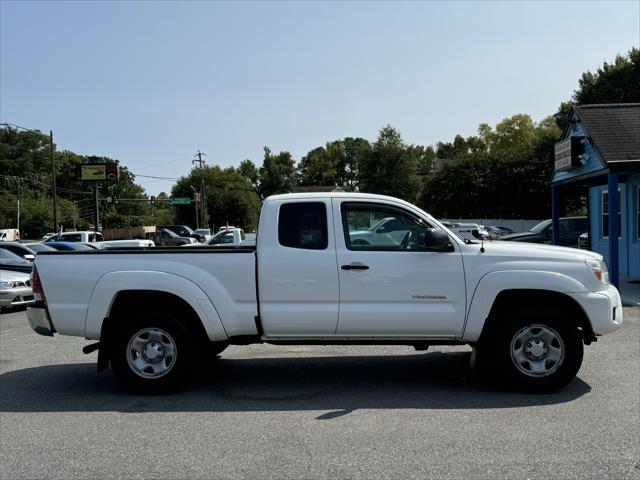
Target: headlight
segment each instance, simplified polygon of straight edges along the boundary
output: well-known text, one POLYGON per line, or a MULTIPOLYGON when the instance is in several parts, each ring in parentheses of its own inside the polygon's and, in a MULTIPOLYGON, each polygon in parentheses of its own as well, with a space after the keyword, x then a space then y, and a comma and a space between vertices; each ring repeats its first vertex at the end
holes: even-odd
POLYGON ((1 286, 7 288, 25 287, 25 283, 21 281, 2 281, 4 282, 0 282, 1 286))
POLYGON ((605 262, 596 260, 586 260, 585 263, 595 276, 597 280, 604 284, 609 284, 609 275, 607 267, 605 262))

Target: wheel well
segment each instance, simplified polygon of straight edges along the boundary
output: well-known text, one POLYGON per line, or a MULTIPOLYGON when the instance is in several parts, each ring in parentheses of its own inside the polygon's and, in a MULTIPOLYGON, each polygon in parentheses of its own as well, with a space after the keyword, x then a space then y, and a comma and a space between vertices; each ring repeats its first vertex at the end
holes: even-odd
POLYGON ((575 322, 577 327, 581 330, 584 343, 588 345, 596 339, 588 317, 580 305, 572 298, 564 294, 558 292, 543 290, 517 289, 501 291, 494 301, 489 316, 486 321, 480 337, 480 341, 492 328, 497 327, 503 318, 503 313, 513 309, 517 306, 528 305, 543 305, 555 307, 564 312, 569 318, 575 322))
POLYGON ((108 327, 103 324, 102 334, 108 333, 113 327, 117 327, 118 317, 121 317, 123 314, 148 310, 156 310, 169 311, 178 314, 180 320, 184 322, 192 332, 195 338, 208 340, 208 336, 200 318, 188 302, 181 298, 171 293, 160 291, 138 290, 120 291, 116 296, 113 302, 108 316, 104 323, 109 323, 108 327))

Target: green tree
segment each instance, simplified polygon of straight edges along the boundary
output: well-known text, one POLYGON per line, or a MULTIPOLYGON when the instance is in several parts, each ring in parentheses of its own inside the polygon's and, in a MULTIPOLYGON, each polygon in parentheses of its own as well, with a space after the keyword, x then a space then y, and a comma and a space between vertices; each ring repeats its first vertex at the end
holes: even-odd
POLYGON ((569 115, 574 105, 618 103, 629 103, 640 102, 640 49, 632 47, 626 55, 617 55, 612 64, 606 62, 594 72, 588 71, 584 72, 579 80, 579 87, 574 92, 570 101, 561 103, 556 114, 556 120, 559 128, 563 130, 567 124, 569 115))
POLYGON ((549 187, 554 144, 560 138, 561 133, 550 116, 535 124, 528 115, 520 114, 503 120, 494 129, 485 124, 480 125, 477 137, 469 137, 462 143, 445 144, 453 156, 438 173, 426 181, 419 202, 423 208, 440 217, 463 218, 543 218, 548 216, 550 196, 549 187))
MULTIPOLYGON (((48 203, 51 215, 38 214, 42 221, 50 222, 39 225, 38 230, 49 231, 53 230, 52 193, 52 173, 49 137, 37 131, 21 131, 5 127, 0 130, 0 178, 14 183, 6 185, 15 195, 25 202, 25 208, 30 209, 29 202, 33 202, 33 211, 36 212, 48 203)), ((69 173, 77 163, 114 162, 112 158, 95 156, 82 156, 69 151, 55 151, 54 158, 58 204, 58 222, 66 228, 85 228, 93 223, 93 184, 73 181, 69 173)), ((147 220, 145 216, 149 213, 148 205, 144 203, 144 189, 135 182, 135 177, 126 167, 120 165, 120 182, 113 184, 99 184, 99 199, 116 196, 122 201, 117 205, 100 200, 101 222, 104 227, 138 225, 147 220)), ((25 223, 21 220, 21 226, 25 223)))
POLYGON ((395 196, 410 201, 416 201, 420 188, 420 177, 418 173, 418 155, 416 149, 405 144, 399 132, 388 124, 380 130, 379 135, 368 156, 363 158, 359 166, 359 179, 361 191, 395 196))
POLYGON ((259 178, 259 174, 258 169, 254 163, 248 159, 244 159, 240 164, 238 169, 238 173, 244 177, 247 181, 247 182, 254 191, 258 191, 259 178))
POLYGON ((371 154, 372 147, 369 141, 363 138, 357 137, 346 137, 342 142, 342 151, 344 155, 336 165, 336 177, 337 185, 349 188, 354 191, 359 191, 360 175, 360 166, 371 154))
POLYGON ((287 151, 283 151, 277 154, 273 154, 269 148, 265 146, 263 163, 259 170, 259 192, 263 199, 270 195, 287 192, 291 191, 296 182, 295 175, 295 164, 291 154, 287 151))
MULTIPOLYGON (((205 223, 208 228, 213 228, 227 224, 242 227, 249 230, 256 228, 260 205, 260 199, 247 183, 247 179, 237 170, 233 168, 222 169, 218 166, 206 166, 203 171, 199 169, 194 169, 186 176, 180 178, 172 188, 172 197, 190 197, 192 192, 191 185, 199 184, 201 176, 204 173, 207 218, 205 223)), ((175 219, 180 224, 195 225, 195 209, 193 204, 189 205, 175 205, 175 219)))
POLYGON ((336 181, 336 168, 335 161, 325 147, 317 147, 310 151, 302 158, 297 167, 297 171, 298 183, 302 185, 325 186, 334 186, 336 181))

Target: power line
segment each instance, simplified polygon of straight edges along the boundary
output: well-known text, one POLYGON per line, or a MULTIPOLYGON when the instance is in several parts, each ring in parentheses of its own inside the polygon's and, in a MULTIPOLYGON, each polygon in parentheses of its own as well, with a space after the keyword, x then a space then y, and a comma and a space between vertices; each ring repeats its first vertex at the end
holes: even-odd
POLYGON ((175 181, 179 180, 179 178, 167 177, 153 176, 138 174, 133 172, 129 172, 136 177, 146 178, 162 180, 166 180, 175 181))

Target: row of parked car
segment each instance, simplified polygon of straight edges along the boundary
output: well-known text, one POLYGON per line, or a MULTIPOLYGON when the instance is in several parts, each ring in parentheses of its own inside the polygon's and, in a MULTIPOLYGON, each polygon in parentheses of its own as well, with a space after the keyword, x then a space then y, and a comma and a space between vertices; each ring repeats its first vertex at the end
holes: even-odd
MULTIPOLYGON (((478 238, 485 239, 548 244, 552 243, 552 220, 548 219, 539 223, 526 232, 515 233, 509 228, 501 226, 485 226, 473 223, 456 223, 442 222, 446 227, 463 239, 473 240, 478 238)), ((559 245, 577 248, 588 248, 588 221, 585 216, 559 218, 560 233, 559 245)))
POLYGON ((86 231, 77 231, 46 235, 43 241, 26 240, 0 241, 0 309, 22 306, 34 302, 34 297, 32 293, 30 276, 32 269, 32 263, 39 252, 70 251, 87 251, 99 249, 109 249, 162 246, 222 246, 232 244, 239 245, 247 239, 243 229, 226 226, 213 236, 207 228, 194 231, 185 226, 173 225, 160 227, 149 239, 115 240, 105 241, 100 232, 86 231), (198 237, 189 236, 197 233, 198 237))

